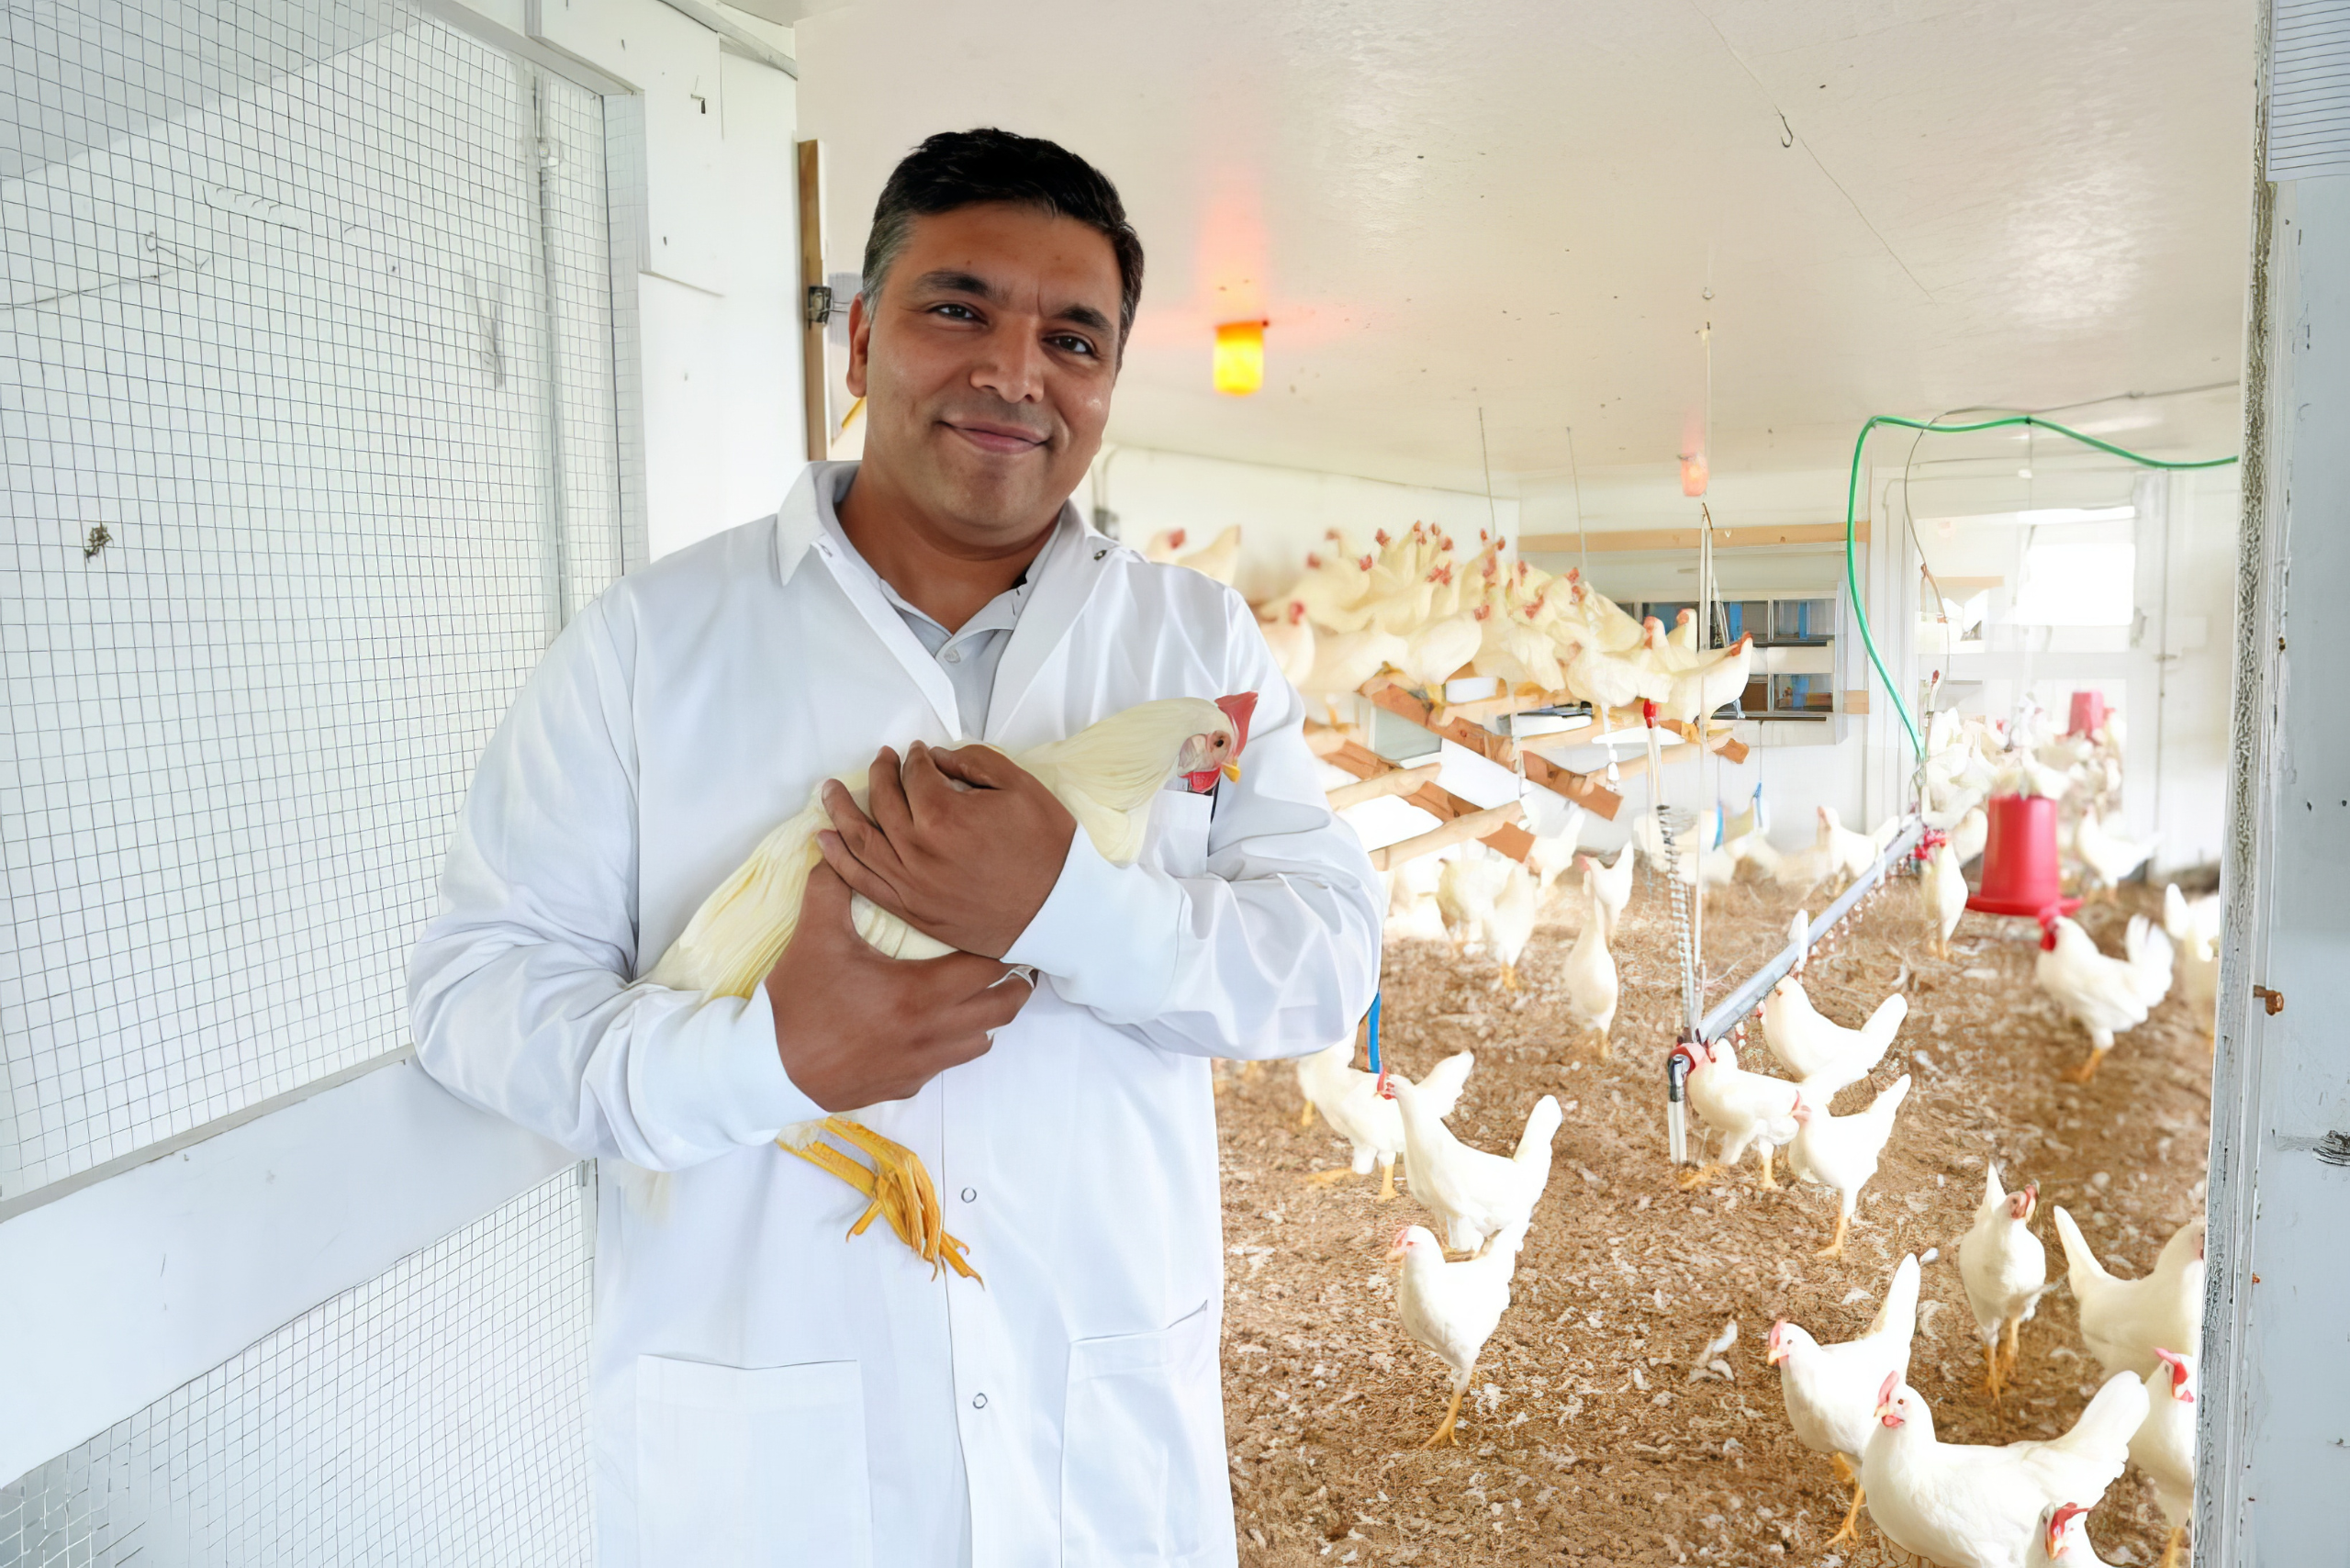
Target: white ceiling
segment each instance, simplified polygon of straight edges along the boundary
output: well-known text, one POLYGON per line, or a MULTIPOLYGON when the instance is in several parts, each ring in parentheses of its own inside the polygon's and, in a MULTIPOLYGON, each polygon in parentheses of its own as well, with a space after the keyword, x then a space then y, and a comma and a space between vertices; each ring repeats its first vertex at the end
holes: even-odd
MULTIPOLYGON (((1482 405, 1497 478, 1507 488, 1563 475, 1572 455, 1584 470, 1667 463, 1700 440, 1707 396, 1700 327, 1712 324, 1715 471, 1835 466, 1865 415, 1990 404, 2039 408, 2232 379, 2238 373, 2251 176, 2253 6, 2246 0, 2068 0, 2065 5, 1806 0, 1196 0, 1181 7, 1124 0, 864 0, 799 24, 802 132, 825 143, 830 267, 854 268, 874 198, 895 159, 929 131, 989 123, 1058 139, 1095 162, 1119 184, 1150 255, 1144 303, 1117 398, 1113 439, 1152 447, 1424 483, 1475 485, 1482 405), (1246 400, 1207 389, 1212 324, 1268 316, 1268 386, 1246 400)), ((2081 410, 2125 444, 2233 446, 2233 397, 2227 393, 2081 410)))

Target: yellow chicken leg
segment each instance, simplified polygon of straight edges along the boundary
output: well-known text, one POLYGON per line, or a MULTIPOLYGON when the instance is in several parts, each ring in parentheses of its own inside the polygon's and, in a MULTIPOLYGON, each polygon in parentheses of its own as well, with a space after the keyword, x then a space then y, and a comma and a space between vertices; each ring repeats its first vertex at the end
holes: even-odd
POLYGON ((2011 1380, 2020 1358, 2020 1330, 2022 1318, 2019 1316, 2008 1320, 2006 1327, 2006 1339, 2001 1374, 2003 1385, 2011 1380))
POLYGON ((1394 1166, 1392 1160, 1382 1166, 1382 1183, 1376 1201, 1384 1202, 1394 1200, 1398 1194, 1394 1181, 1394 1166))
POLYGON ((936 1270, 943 1264, 963 1278, 980 1279, 965 1260, 966 1244, 946 1232, 934 1187, 918 1155, 847 1117, 831 1116, 822 1125, 824 1130, 865 1151, 874 1161, 870 1169, 820 1140, 798 1149, 778 1140, 778 1147, 838 1177, 871 1201, 848 1233, 850 1238, 862 1234, 877 1216, 887 1219, 897 1237, 936 1270))
POLYGON ((1311 1183, 1318 1185, 1330 1185, 1346 1180, 1355 1174, 1349 1167, 1341 1166, 1323 1170, 1308 1173, 1305 1179, 1311 1183))
POLYGON ((1761 1190, 1778 1191, 1781 1187, 1774 1173, 1774 1148, 1766 1142, 1762 1148, 1762 1174, 1758 1185, 1761 1190))
POLYGON ((2186 1531, 2186 1525, 2174 1526, 2169 1533, 2159 1568, 2176 1568, 2179 1559, 2182 1541, 2186 1531))
POLYGON ((1985 1391, 1996 1404, 2000 1399, 2003 1390, 1997 1333, 1986 1344, 1986 1371, 1985 1391))
POLYGON ((1301 1131, 1311 1128, 1315 1114, 1315 1106, 1311 1099, 1307 1099, 1303 1106, 1298 1126, 1301 1131))
POLYGON ((2093 1046, 2091 1053, 2086 1062, 2076 1071, 2063 1075, 2065 1081, 2076 1083, 2087 1084, 2092 1079, 2110 1047, 2097 1047, 2093 1046))
POLYGON ((1456 1430, 1457 1419, 1465 1394, 1466 1383, 1453 1394, 1446 1417, 1434 1434, 1420 1446, 1424 1448, 1432 1448, 1441 1443, 1448 1444, 1457 1443, 1456 1430))
MULTIPOLYGON (((1829 1245, 1818 1250, 1814 1256, 1826 1259, 1841 1259, 1850 1216, 1840 1212, 1832 1240, 1829 1245)), ((1840 1454, 1838 1462, 1842 1462, 1840 1454)))
POLYGON ((1865 1491, 1857 1474, 1840 1451, 1831 1455, 1840 1483, 1852 1486, 1852 1495, 1847 1514, 1838 1532, 1827 1544, 1833 1546, 1849 1540, 1857 1540, 1857 1520, 1865 1497, 1865 1491))
POLYGON ((1679 1184, 1683 1190, 1689 1190, 1708 1184, 1723 1173, 1726 1168, 1718 1162, 1707 1161, 1683 1177, 1679 1184))
POLYGON ((1505 991, 1516 992, 1520 988, 1514 962, 1505 961, 1501 964, 1500 974, 1500 984, 1505 991))

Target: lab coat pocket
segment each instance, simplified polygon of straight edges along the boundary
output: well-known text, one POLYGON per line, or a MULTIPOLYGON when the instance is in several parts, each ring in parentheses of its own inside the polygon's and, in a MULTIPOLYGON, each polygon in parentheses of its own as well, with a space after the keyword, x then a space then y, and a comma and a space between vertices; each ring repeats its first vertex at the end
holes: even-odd
POLYGON ((1224 1440, 1214 1312, 1205 1305, 1168 1328, 1142 1334, 1080 1339, 1071 1344, 1062 1455, 1062 1561, 1064 1567, 1167 1565, 1214 1560, 1215 1548, 1229 1539, 1231 1506, 1224 1471, 1224 1440))
POLYGON ((831 1568, 869 1568, 873 1557, 861 1378, 856 1361, 831 1361, 754 1370, 642 1354, 636 1369, 637 1495, 640 1568, 766 1568, 820 1562, 831 1568))
POLYGON ((1177 879, 1204 877, 1213 797, 1169 790, 1159 792, 1149 828, 1149 853, 1162 869, 1177 879))

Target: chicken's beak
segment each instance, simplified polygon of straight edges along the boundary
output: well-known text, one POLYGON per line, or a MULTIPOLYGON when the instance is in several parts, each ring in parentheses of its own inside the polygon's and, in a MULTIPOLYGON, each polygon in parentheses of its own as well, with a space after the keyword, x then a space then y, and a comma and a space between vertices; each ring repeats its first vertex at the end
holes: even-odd
POLYGON ((1222 765, 1221 770, 1225 778, 1236 783, 1239 781, 1242 776, 1241 767, 1237 760, 1229 760, 1222 765))

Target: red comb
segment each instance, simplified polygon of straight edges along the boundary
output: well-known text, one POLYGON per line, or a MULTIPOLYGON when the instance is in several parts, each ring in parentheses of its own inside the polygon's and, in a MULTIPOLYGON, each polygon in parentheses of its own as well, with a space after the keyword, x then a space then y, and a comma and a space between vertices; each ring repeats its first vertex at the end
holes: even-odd
POLYGON ((1879 1390, 1878 1402, 1881 1405, 1890 1401, 1899 1385, 1899 1372, 1890 1372, 1884 1381, 1879 1390))
POLYGON ((1234 756, 1237 757, 1245 748, 1254 711, 1259 700, 1257 692, 1247 691, 1223 696, 1215 700, 1215 704, 1232 722, 1235 732, 1234 756))

